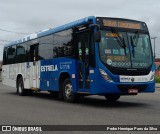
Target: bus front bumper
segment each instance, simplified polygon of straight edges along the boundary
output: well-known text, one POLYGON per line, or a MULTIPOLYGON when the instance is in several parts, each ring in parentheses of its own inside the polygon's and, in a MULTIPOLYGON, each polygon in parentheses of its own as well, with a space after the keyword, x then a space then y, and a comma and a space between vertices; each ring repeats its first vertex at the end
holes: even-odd
POLYGON ((138 92, 134 94, 141 93, 151 93, 155 92, 155 82, 153 81, 154 82, 140 83, 121 83, 109 82, 111 83, 106 82, 102 84, 102 83, 97 85, 97 90, 94 90, 97 92, 95 93, 101 95, 106 94, 118 94, 127 95, 131 95, 133 94, 128 91, 133 90, 137 90, 138 92))

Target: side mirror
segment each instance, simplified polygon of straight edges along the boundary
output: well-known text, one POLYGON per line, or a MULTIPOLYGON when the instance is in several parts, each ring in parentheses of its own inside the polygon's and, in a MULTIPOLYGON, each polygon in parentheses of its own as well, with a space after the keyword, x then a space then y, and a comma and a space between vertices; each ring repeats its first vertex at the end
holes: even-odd
POLYGON ((96 42, 100 42, 101 41, 101 37, 100 26, 97 24, 91 24, 90 23, 89 28, 96 28, 96 33, 95 31, 94 37, 96 42))
POLYGON ((100 42, 101 40, 101 32, 100 31, 96 31, 94 36, 96 37, 94 37, 96 42, 100 42))

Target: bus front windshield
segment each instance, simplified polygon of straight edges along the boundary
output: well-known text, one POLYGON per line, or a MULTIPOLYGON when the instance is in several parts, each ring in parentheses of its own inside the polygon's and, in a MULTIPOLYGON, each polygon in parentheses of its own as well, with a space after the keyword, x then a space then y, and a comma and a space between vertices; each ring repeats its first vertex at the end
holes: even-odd
POLYGON ((101 41, 99 45, 100 57, 101 61, 109 66, 113 67, 124 68, 147 68, 151 66, 152 62, 152 57, 151 46, 148 34, 141 33, 137 31, 138 32, 126 32, 108 31, 102 30, 101 32, 102 38, 101 36, 101 41))

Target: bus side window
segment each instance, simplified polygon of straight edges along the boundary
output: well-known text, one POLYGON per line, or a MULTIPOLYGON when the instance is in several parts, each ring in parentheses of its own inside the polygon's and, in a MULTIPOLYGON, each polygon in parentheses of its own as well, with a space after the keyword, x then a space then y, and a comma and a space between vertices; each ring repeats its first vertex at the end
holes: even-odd
POLYGON ((4 48, 3 59, 3 65, 9 64, 7 62, 7 48, 4 48))
POLYGON ((17 59, 17 63, 20 63, 25 62, 26 56, 26 52, 24 47, 22 46, 17 46, 17 54, 16 52, 17 59))
POLYGON ((40 60, 39 59, 38 49, 39 45, 40 44, 35 44, 37 45, 32 45, 30 49, 30 60, 31 62, 36 61, 40 60))
POLYGON ((50 36, 47 36, 40 38, 40 44, 38 49, 39 55, 39 60, 41 60, 52 59, 53 57, 53 35, 48 35, 50 36))
POLYGON ((12 46, 8 48, 7 53, 8 64, 13 64, 17 61, 15 61, 16 50, 16 46, 12 46))
POLYGON ((54 48, 53 49, 53 57, 74 57, 75 54, 74 51, 73 35, 72 33, 73 33, 72 29, 70 29, 60 32, 54 34, 53 37, 54 38, 53 41, 54 48))

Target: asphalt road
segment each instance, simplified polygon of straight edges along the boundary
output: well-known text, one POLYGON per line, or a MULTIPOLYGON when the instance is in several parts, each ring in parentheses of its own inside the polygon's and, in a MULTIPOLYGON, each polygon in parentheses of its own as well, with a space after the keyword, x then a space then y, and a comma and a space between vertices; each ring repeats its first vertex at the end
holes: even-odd
MULTIPOLYGON (((105 98, 101 96, 96 96, 86 97, 82 100, 76 103, 67 103, 61 100, 54 98, 48 93, 35 93, 31 96, 18 96, 16 93, 16 89, 6 86, 5 86, 0 83, 0 124, 5 125, 9 124, 10 125, 160 125, 160 89, 156 89, 156 93, 148 94, 140 94, 136 96, 122 96, 117 103, 109 104, 111 103, 106 102, 105 98)), ((90 133, 89 131, 85 133, 90 133)), ((97 133, 96 131, 92 133, 97 133)), ((135 131, 131 133, 136 133, 135 131)), ((103 132, 98 132, 101 133, 103 132)))

